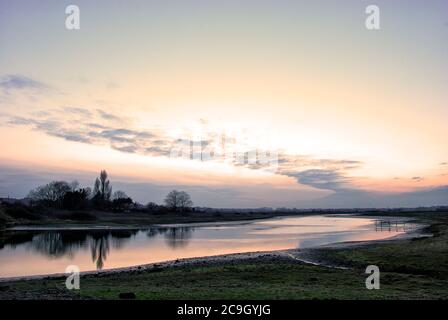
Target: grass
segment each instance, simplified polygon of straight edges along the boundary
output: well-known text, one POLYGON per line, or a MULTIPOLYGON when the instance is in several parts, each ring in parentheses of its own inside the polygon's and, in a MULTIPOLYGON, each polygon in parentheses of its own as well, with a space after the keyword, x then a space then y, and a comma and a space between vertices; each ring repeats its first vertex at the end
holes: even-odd
POLYGON ((382 271, 395 272, 409 275, 431 277, 435 279, 448 280, 448 213, 437 213, 439 214, 414 215, 415 218, 422 222, 428 223, 431 225, 424 231, 433 234, 433 237, 423 238, 417 238, 410 240, 389 242, 385 244, 365 246, 360 248, 351 248, 336 250, 320 250, 320 253, 329 259, 355 268, 360 268, 364 266, 368 263, 380 266, 382 271))
POLYGON ((122 273, 82 276, 81 281, 81 290, 69 292, 64 287, 65 278, 40 280, 18 281, 0 284, 0 299, 15 298, 81 298, 118 299, 120 293, 134 293, 137 299, 370 299, 448 299, 448 213, 438 214, 414 215, 415 219, 431 224, 428 230, 433 233, 434 237, 415 240, 402 240, 353 248, 337 249, 316 249, 314 253, 328 260, 350 266, 349 270, 343 270, 305 264, 293 259, 275 257, 271 255, 248 260, 222 262, 210 264, 197 264, 156 269, 158 272, 145 270, 122 273), (371 263, 379 266, 381 273, 380 281, 381 290, 366 290, 365 285, 366 275, 363 270, 371 263))
POLYGON ((335 299, 385 299, 403 299, 438 298, 447 294, 447 282, 434 284, 430 279, 419 277, 410 277, 405 275, 390 273, 383 274, 383 288, 379 290, 367 290, 364 285, 365 275, 359 272, 324 268, 285 261, 267 261, 260 263, 244 263, 232 266, 227 265, 207 267, 182 267, 156 274, 144 273, 134 276, 123 282, 122 277, 110 278, 106 285, 91 279, 84 282, 81 295, 113 299, 118 297, 119 292, 134 292, 139 299, 335 299))
POLYGON ((381 273, 381 290, 366 290, 364 283, 366 275, 358 270, 340 270, 308 265, 290 260, 266 260, 264 261, 245 262, 234 264, 225 263, 215 266, 186 266, 170 268, 159 272, 150 272, 146 271, 97 277, 89 276, 81 278, 81 290, 69 296, 64 287, 64 279, 22 281, 8 284, 8 290, 0 290, 0 297, 7 298, 8 295, 15 298, 40 298, 45 297, 74 298, 82 297, 86 298, 117 299, 121 293, 133 292, 138 299, 438 299, 448 296, 448 280, 435 281, 430 277, 409 275, 404 273, 388 272, 381 273))

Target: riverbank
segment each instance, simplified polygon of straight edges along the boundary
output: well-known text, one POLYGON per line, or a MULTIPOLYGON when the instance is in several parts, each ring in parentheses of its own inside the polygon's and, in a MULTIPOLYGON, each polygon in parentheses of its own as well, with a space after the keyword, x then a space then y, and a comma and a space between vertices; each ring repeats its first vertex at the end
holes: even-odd
POLYGON ((87 273, 81 277, 81 291, 69 291, 65 289, 65 277, 46 277, 32 280, 8 281, 0 283, 0 299, 118 299, 123 292, 140 299, 334 299, 448 299, 448 213, 436 214, 415 214, 410 216, 417 222, 428 224, 423 233, 431 233, 433 237, 413 238, 399 238, 394 240, 369 243, 354 243, 303 250, 293 250, 239 254, 181 260, 107 271, 87 273), (377 265, 381 272, 381 290, 366 290, 364 283, 366 276, 365 267, 371 264, 377 265))
POLYGON ((186 212, 182 213, 178 212, 153 213, 139 212, 116 212, 89 210, 87 211, 68 211, 48 209, 37 214, 24 211, 27 208, 17 207, 5 207, 0 205, 0 230, 5 229, 27 230, 36 229, 54 229, 61 228, 65 229, 96 228, 103 228, 126 229, 151 227, 155 225, 168 224, 200 223, 207 222, 224 222, 265 219, 286 216, 301 216, 322 214, 319 212, 294 213, 288 212, 260 212, 256 211, 228 212, 186 212))

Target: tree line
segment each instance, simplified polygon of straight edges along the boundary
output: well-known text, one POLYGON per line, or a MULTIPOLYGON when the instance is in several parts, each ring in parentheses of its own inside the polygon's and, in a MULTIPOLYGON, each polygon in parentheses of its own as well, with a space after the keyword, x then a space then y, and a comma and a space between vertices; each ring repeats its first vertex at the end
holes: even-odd
POLYGON ((78 182, 54 181, 31 190, 28 195, 33 205, 40 205, 48 207, 70 210, 86 209, 91 208, 102 210, 122 211, 133 210, 145 210, 153 212, 159 212, 170 211, 181 212, 190 211, 193 205, 190 195, 183 191, 173 190, 169 192, 164 201, 164 205, 159 205, 153 202, 149 203, 145 206, 136 202, 123 191, 119 190, 114 192, 106 170, 102 170, 94 182, 92 190, 90 187, 80 188, 78 182))

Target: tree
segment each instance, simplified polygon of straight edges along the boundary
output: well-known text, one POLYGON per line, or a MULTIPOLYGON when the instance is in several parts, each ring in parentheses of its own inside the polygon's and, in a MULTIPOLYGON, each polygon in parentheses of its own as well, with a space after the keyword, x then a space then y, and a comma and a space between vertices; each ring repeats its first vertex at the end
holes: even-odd
POLYGON ((180 210, 181 212, 188 208, 190 208, 193 204, 189 194, 183 191, 172 190, 167 196, 164 201, 167 207, 175 211, 176 211, 180 210))
POLYGON ((91 190, 90 192, 90 188, 86 188, 82 189, 66 192, 63 198, 62 205, 62 207, 66 209, 78 209, 86 207, 88 204, 88 200, 90 196, 91 190))
POLYGON ((157 210, 159 207, 156 203, 152 202, 150 202, 146 205, 146 209, 152 212, 157 210))
POLYGON ((112 193, 112 188, 109 181, 107 172, 105 170, 101 170, 99 178, 96 178, 94 186, 94 190, 93 194, 95 198, 100 198, 98 199, 104 202, 105 201, 109 201, 111 197, 112 193))
POLYGON ((114 209, 115 210, 119 210, 121 211, 130 209, 134 202, 133 201, 130 197, 126 198, 121 198, 115 199, 112 201, 112 205, 114 209))
POLYGON ((113 208, 116 210, 128 210, 133 204, 134 203, 132 199, 123 191, 117 190, 119 191, 114 192, 113 196, 112 197, 113 201, 112 202, 113 208))
POLYGON ((129 196, 123 191, 119 190, 114 192, 112 198, 113 200, 124 199, 129 198, 129 196))
POLYGON ((78 185, 77 182, 68 183, 65 181, 53 181, 45 185, 40 186, 30 191, 28 198, 34 201, 38 202, 42 202, 48 205, 53 206, 61 207, 62 205, 63 199, 66 193, 69 192, 74 191, 73 187, 74 189, 78 185))

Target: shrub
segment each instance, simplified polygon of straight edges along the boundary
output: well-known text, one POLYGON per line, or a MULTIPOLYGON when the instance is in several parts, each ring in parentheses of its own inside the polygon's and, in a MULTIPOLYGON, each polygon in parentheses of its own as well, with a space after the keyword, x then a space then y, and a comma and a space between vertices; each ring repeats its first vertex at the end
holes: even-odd
POLYGON ((97 220, 97 217, 94 215, 90 213, 86 212, 75 212, 68 214, 66 217, 67 219, 81 221, 92 221, 97 220))
POLYGON ((17 205, 11 205, 13 206, 9 206, 5 207, 5 213, 11 217, 15 219, 38 220, 39 220, 40 216, 32 212, 27 208, 23 206, 17 205))
POLYGON ((5 224, 6 226, 7 219, 1 211, 0 213, 0 230, 5 224))

